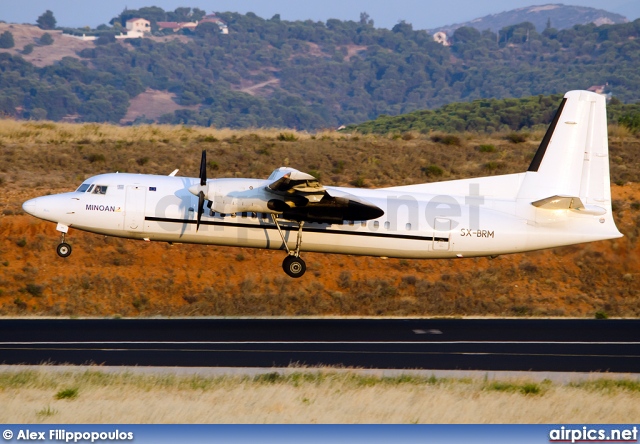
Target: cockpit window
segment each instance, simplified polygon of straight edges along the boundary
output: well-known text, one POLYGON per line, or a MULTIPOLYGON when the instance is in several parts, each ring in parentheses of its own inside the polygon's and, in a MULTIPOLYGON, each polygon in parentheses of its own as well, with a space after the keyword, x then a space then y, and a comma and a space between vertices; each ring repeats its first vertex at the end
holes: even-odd
POLYGON ((94 189, 93 190, 92 194, 106 194, 108 186, 106 186, 96 185, 94 189))
POLYGON ((87 191, 89 193, 93 190, 94 186, 94 184, 92 184, 87 191))
POLYGON ((89 188, 90 184, 86 183, 82 183, 76 191, 77 192, 85 193, 84 192, 89 188))

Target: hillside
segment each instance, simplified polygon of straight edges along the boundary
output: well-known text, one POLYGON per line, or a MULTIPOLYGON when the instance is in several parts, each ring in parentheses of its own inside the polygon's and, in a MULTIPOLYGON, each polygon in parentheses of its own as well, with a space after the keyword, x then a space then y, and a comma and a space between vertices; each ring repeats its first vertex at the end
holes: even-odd
MULTIPOLYGON (((381 115, 377 119, 356 125, 350 125, 345 128, 345 132, 373 133, 384 134, 394 133, 398 134, 411 131, 427 134, 434 131, 447 132, 478 131, 477 132, 513 131, 537 129, 545 129, 554 117, 563 95, 526 97, 518 99, 481 99, 463 103, 453 103, 434 110, 422 110, 396 116, 381 115)), ((640 132, 640 104, 623 104, 614 97, 607 106, 607 117, 610 125, 617 125, 631 132, 640 132)))
POLYGON ((264 19, 252 14, 218 13, 229 26, 230 34, 221 35, 217 26, 203 27, 136 40, 81 42, 84 46, 68 52, 72 37, 55 37, 52 46, 34 46, 32 54, 56 55, 37 62, 19 46, 0 51, 0 114, 17 118, 101 122, 152 122, 235 128, 276 127, 315 130, 371 120, 383 114, 392 116, 423 109, 434 109, 450 103, 485 98, 521 97, 552 94, 607 84, 607 91, 626 104, 640 100, 640 22, 612 25, 581 25, 565 30, 548 29, 539 34, 530 23, 506 27, 499 36, 489 31, 480 32, 471 27, 458 28, 451 37, 452 46, 439 45, 427 31, 414 30, 411 25, 402 21, 391 30, 375 28, 369 23, 333 20, 325 22, 288 22, 275 17, 264 19), (151 113, 130 110, 137 97, 151 90, 170 98, 151 113))
POLYGON ((462 23, 445 26, 433 30, 430 32, 445 32, 450 34, 460 27, 472 27, 480 31, 489 30, 496 33, 504 28, 526 22, 532 23, 535 27, 536 31, 541 32, 549 26, 558 30, 571 28, 576 25, 585 25, 593 23, 598 26, 606 24, 620 24, 628 22, 627 18, 621 15, 604 10, 589 7, 558 4, 548 4, 544 5, 537 5, 520 8, 486 16, 462 23))
POLYGON ((627 134, 610 136, 610 148, 615 218, 623 239, 489 259, 466 259, 455 261, 386 260, 378 258, 304 253, 309 271, 301 280, 291 280, 281 272, 282 252, 190 245, 173 245, 109 238, 72 230, 68 238, 75 250, 67 260, 58 257, 54 249, 60 238, 53 225, 22 214, 21 202, 39 195, 74 190, 85 177, 111 171, 165 174, 180 167, 180 175, 197 176, 201 148, 208 149, 210 177, 265 177, 277 166, 288 165, 314 173, 325 183, 334 185, 385 186, 524 171, 543 133, 532 133, 529 140, 516 144, 504 139, 505 133, 486 135, 459 134, 459 145, 447 145, 419 135, 402 138, 382 136, 349 136, 328 132, 315 135, 296 133, 284 138, 279 131, 252 131, 236 132, 199 128, 156 126, 122 127, 88 124, 80 125, 28 122, 0 121, 0 314, 124 316, 178 315, 399 315, 594 316, 597 311, 612 316, 640 316, 640 188, 637 168, 640 140, 627 134), (495 147, 489 151, 479 149, 482 145, 495 147))

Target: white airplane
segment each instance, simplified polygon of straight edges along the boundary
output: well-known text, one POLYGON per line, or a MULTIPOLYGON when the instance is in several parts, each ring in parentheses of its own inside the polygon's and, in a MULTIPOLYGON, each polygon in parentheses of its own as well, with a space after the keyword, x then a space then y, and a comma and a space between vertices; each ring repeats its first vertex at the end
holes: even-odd
POLYGON ((278 168, 266 179, 206 179, 206 151, 202 153, 199 178, 176 177, 177 169, 168 176, 112 173, 95 176, 83 182, 75 192, 44 196, 23 203, 24 212, 56 224, 63 237, 56 250, 62 258, 71 255, 71 246, 64 241, 70 227, 99 234, 150 241, 208 244, 286 250, 283 268, 290 277, 299 278, 305 273, 306 265, 300 255, 301 250, 317 252, 418 259, 493 256, 622 237, 612 218, 605 97, 586 91, 571 91, 566 94, 527 171, 523 173, 376 189, 360 189, 323 186, 313 176, 291 168, 278 168))

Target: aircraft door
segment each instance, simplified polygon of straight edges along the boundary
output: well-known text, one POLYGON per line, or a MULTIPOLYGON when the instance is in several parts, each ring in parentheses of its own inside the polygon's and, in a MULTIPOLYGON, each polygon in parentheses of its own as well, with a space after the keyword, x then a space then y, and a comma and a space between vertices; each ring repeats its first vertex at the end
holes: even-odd
POLYGON ((146 187, 139 185, 131 185, 126 188, 125 212, 124 219, 124 230, 140 232, 144 231, 144 224, 146 196, 146 187))
POLYGON ((451 220, 444 218, 435 218, 434 223, 434 228, 433 247, 434 251, 448 251, 450 248, 450 240, 451 220))

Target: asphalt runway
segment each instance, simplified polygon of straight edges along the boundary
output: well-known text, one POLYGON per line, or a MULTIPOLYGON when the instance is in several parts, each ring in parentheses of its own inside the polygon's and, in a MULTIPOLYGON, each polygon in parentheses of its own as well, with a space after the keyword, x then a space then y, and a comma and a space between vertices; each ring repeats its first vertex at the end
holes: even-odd
POLYGON ((591 372, 640 373, 640 320, 434 319, 197 319, 93 319, 71 320, 47 319, 0 319, 0 364, 58 364, 125 366, 248 367, 326 366, 389 369, 591 372))

